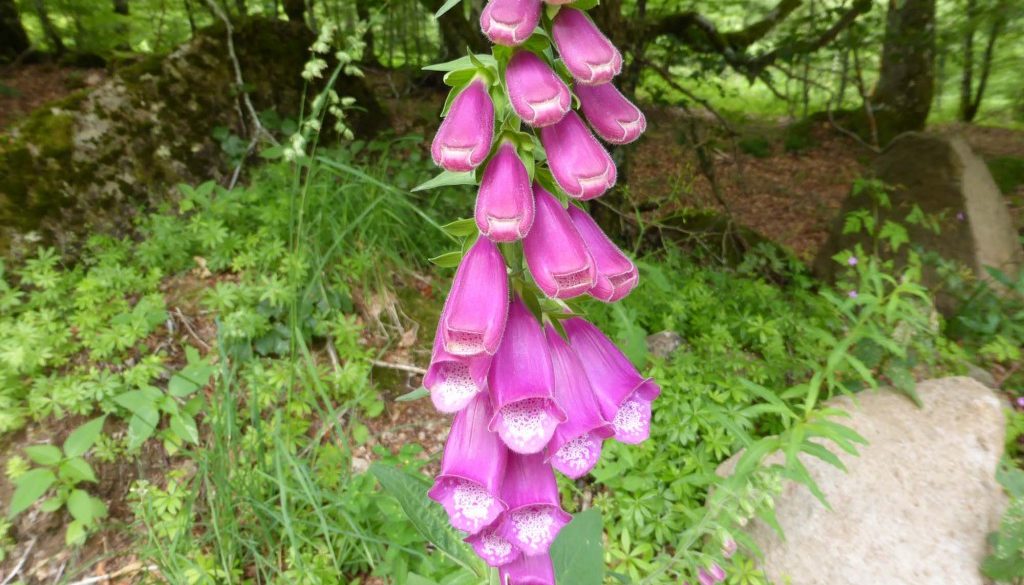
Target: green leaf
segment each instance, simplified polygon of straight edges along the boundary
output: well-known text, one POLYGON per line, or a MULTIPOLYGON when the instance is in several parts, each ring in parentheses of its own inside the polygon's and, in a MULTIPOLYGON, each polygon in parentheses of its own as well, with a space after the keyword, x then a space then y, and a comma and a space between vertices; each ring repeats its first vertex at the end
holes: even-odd
POLYGON ((142 412, 156 411, 155 401, 157 400, 149 393, 139 390, 133 390, 114 397, 115 402, 129 411, 136 414, 142 412))
POLYGON ((442 226, 442 230, 454 237, 466 237, 477 234, 478 229, 474 218, 466 218, 454 221, 442 226))
POLYGON ((394 467, 374 462, 369 471, 374 475, 385 490, 397 500, 417 531, 451 559, 480 577, 485 574, 480 562, 449 525, 446 515, 441 507, 426 497, 426 493, 429 487, 421 478, 394 467))
POLYGON ((173 416, 169 419, 169 427, 174 434, 184 441, 194 444, 198 444, 199 434, 195 421, 190 417, 178 414, 173 416))
POLYGON ((44 500, 39 506, 40 510, 47 513, 52 513, 57 511, 64 505, 64 501, 61 497, 55 496, 44 500))
POLYGON ((571 4, 571 7, 581 11, 588 11, 600 4, 600 0, 577 0, 571 4))
MULTIPOLYGON (((129 421, 129 425, 127 439, 129 449, 135 449, 142 445, 155 431, 156 425, 151 418, 145 418, 139 415, 133 415, 129 421)), ((157 414, 157 421, 160 419, 157 414)))
POLYGON ((395 399, 398 402, 408 402, 418 400, 429 396, 429 391, 425 387, 421 387, 417 389, 407 393, 395 399))
POLYGON ((68 437, 64 443, 63 448, 64 452, 67 457, 78 457, 85 454, 93 445, 102 431, 105 420, 105 416, 101 416, 86 423, 75 429, 68 437))
POLYGON ((556 582, 575 585, 602 585, 604 578, 604 565, 602 541, 603 528, 601 514, 595 507, 574 516, 573 520, 561 530, 550 551, 556 577, 556 582))
POLYGON ((24 450, 27 456, 34 462, 40 465, 49 466, 56 465, 63 457, 60 449, 51 445, 35 445, 24 448, 24 450))
POLYGON ((475 172, 455 172, 444 170, 431 179, 415 187, 410 191, 415 192, 427 190, 436 188, 449 186, 472 185, 476 183, 475 172))
POLYGON ((61 479, 74 484, 85 481, 97 483, 97 478, 90 464, 80 457, 76 457, 67 460, 61 464, 58 472, 61 479))
POLYGON ((434 15, 435 18, 439 18, 443 15, 449 11, 461 2, 461 0, 447 0, 437 11, 434 15))
POLYGON ((455 251, 447 253, 429 259, 430 262, 442 268, 452 268, 457 267, 460 263, 463 255, 461 251, 455 251))
POLYGON ((407 578, 406 583, 408 585, 437 585, 439 584, 435 581, 419 575, 415 573, 410 573, 407 578))
POLYGON ((75 520, 67 525, 65 536, 65 541, 67 546, 74 546, 84 544, 87 535, 85 526, 81 521, 75 520))
POLYGON ((8 517, 13 518, 28 508, 44 494, 57 479, 55 474, 50 469, 38 468, 33 469, 18 477, 14 482, 17 486, 11 499, 8 511, 8 517))
POLYGON ((72 491, 67 500, 67 508, 72 517, 86 525, 92 524, 94 520, 94 509, 91 496, 83 490, 77 489, 72 491))
MULTIPOLYGON (((464 56, 454 60, 442 63, 425 66, 423 70, 429 71, 448 72, 462 69, 475 68, 476 66, 473 59, 468 56, 464 56)), ((496 66, 496 62, 492 55, 486 54, 477 54, 475 58, 477 62, 490 66, 496 66)))

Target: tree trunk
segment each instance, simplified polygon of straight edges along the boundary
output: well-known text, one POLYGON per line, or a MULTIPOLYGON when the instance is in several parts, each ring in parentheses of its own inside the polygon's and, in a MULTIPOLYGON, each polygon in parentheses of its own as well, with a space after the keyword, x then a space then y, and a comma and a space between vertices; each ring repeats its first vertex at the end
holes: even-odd
POLYGON ((363 61, 368 64, 377 65, 381 62, 376 57, 375 41, 373 29, 371 20, 372 16, 368 4, 368 0, 356 0, 355 6, 358 19, 366 24, 367 28, 363 38, 365 45, 363 56, 363 61))
POLYGON ((65 47, 61 37, 52 22, 47 11, 44 0, 34 0, 34 7, 48 42, 52 45, 53 51, 59 55, 65 53, 65 47))
POLYGON ((290 21, 303 22, 306 7, 304 0, 284 0, 284 10, 288 20, 290 21))
MULTIPOLYGON (((982 61, 977 88, 973 88, 969 82, 973 72, 968 75, 965 54, 965 79, 961 97, 961 120, 965 122, 972 122, 980 109, 991 71, 995 45, 1001 33, 1006 20, 1006 6, 1000 2, 992 13, 992 22, 982 61)), ((973 57, 970 64, 973 70, 973 57)))
POLYGON ((15 59, 30 48, 29 40, 21 22, 17 8, 13 0, 0 0, 0 62, 7 62, 15 59))
POLYGON ((977 0, 967 0, 966 9, 967 22, 965 27, 963 43, 963 66, 961 78, 960 105, 960 119, 969 122, 969 112, 973 98, 974 47, 974 40, 977 21, 977 0))
MULTIPOLYGON (((488 52, 490 47, 479 27, 479 12, 474 9, 471 12, 468 20, 464 17, 462 11, 456 9, 448 12, 437 19, 442 42, 443 58, 453 59, 466 55, 467 48, 474 53, 488 52)), ((420 0, 421 5, 433 14, 444 4, 444 0, 420 0)))
POLYGON ((870 100, 870 112, 874 118, 880 144, 885 145, 898 134, 909 131, 920 130, 925 126, 934 93, 934 76, 936 0, 889 0, 886 28, 878 83, 870 100))

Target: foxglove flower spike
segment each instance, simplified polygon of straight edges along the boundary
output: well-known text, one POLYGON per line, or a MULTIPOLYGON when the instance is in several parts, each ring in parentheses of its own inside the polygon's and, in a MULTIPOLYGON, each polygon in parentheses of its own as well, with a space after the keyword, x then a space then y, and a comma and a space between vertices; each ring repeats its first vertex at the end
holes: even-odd
POLYGON ((594 258, 597 270, 596 285, 587 293, 603 302, 617 302, 629 294, 639 282, 639 274, 636 266, 608 237, 588 214, 575 206, 569 206, 568 213, 583 240, 594 258))
POLYGON ((561 121, 556 124, 541 129, 540 137, 548 158, 548 162, 556 182, 566 193, 575 198, 585 200, 596 198, 603 194, 615 184, 617 177, 617 169, 609 154, 590 132, 576 112, 569 112, 561 121))
POLYGON ((502 497, 508 506, 508 511, 504 514, 499 533, 528 556, 545 555, 561 529, 571 520, 571 516, 561 509, 556 479, 551 465, 544 463, 544 454, 522 455, 510 453, 502 490, 502 497))
POLYGON ((511 105, 518 116, 526 123, 535 127, 549 126, 560 121, 571 110, 571 94, 565 83, 541 58, 529 51, 522 50, 513 55, 506 68, 506 84, 511 105))
POLYGON ((508 311, 509 296, 507 270, 503 257, 495 244, 487 238, 479 238, 463 258, 456 273, 451 290, 445 304, 439 325, 443 338, 445 351, 453 355, 467 357, 484 354, 493 355, 501 342, 508 311))
POLYGON ((433 140, 431 151, 434 162, 446 170, 454 172, 466 172, 474 169, 484 161, 490 152, 494 129, 494 108, 485 80, 478 77, 469 83, 454 99, 448 113, 433 140))
POLYGON ((539 453, 550 440, 558 424, 566 420, 566 414, 553 398, 553 375, 551 361, 541 327, 520 298, 516 297, 511 304, 504 337, 492 363, 488 376, 489 392, 494 413, 489 428, 498 433, 508 448, 517 453, 539 453))
POLYGON ((491 414, 487 397, 480 394, 455 416, 442 457, 441 472, 428 494, 430 498, 444 506, 454 527, 472 534, 480 531, 495 521, 507 508, 501 497, 501 488, 506 471, 507 449, 496 434, 489 431, 487 427, 491 414))
POLYGON ((535 207, 533 194, 527 170, 516 152, 515 146, 510 142, 504 142, 498 148, 497 152, 488 164, 484 172, 476 201, 475 218, 477 226, 481 234, 496 242, 511 242, 523 238, 530 230, 534 220, 535 207))
POLYGON ((552 298, 570 298, 586 293, 595 285, 597 274, 594 259, 567 212, 555 198, 538 184, 534 185, 536 208, 534 225, 524 241, 523 250, 531 276, 544 294, 552 298))

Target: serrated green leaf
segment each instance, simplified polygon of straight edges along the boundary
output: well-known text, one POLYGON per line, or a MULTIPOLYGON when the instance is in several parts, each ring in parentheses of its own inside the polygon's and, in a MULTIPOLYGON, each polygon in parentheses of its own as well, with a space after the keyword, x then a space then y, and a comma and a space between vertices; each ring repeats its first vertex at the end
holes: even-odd
POLYGON ((51 445, 33 445, 25 448, 24 450, 27 456, 34 462, 40 465, 49 466, 56 465, 63 457, 60 449, 51 445))
POLYGON ((67 457, 78 457, 85 454, 94 444, 102 431, 105 420, 105 416, 101 416, 86 423, 80 426, 73 431, 64 442, 63 448, 64 452, 67 457))
POLYGON ((442 508, 425 496, 429 487, 423 480, 400 469, 375 462, 369 470, 388 493, 397 500, 415 528, 440 551, 457 563, 480 577, 485 574, 481 563, 451 527, 442 508))
POLYGON ((8 515, 11 519, 28 508, 44 494, 57 479, 55 474, 50 469, 38 468, 29 471, 20 476, 14 481, 16 488, 9 505, 8 515))

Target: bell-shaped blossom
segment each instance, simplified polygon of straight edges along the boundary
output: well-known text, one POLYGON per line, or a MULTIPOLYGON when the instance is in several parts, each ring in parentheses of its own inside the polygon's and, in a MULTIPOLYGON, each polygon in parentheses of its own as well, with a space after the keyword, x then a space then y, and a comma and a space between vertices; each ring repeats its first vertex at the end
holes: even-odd
POLYGON ((597 85, 609 82, 621 71, 622 65, 621 54, 585 13, 579 10, 565 7, 561 9, 553 20, 552 35, 556 47, 573 78, 581 85, 597 85))
POLYGON ((455 528, 471 533, 476 533, 494 522, 507 508, 501 497, 501 488, 507 469, 508 451, 497 435, 487 429, 491 414, 490 405, 485 395, 480 394, 455 416, 442 457, 441 471, 428 495, 443 506, 447 512, 451 523, 455 528))
POLYGON ((639 108, 630 101, 611 83, 591 86, 579 85, 575 89, 581 103, 582 110, 595 132, 607 142, 615 144, 625 144, 635 141, 646 129, 646 118, 639 108))
POLYGON ((635 445, 649 438, 651 418, 651 403, 660 393, 660 389, 652 378, 643 378, 622 352, 595 326, 579 317, 564 321, 564 327, 572 347, 585 367, 588 379, 601 407, 603 418, 611 420, 615 430, 615 440, 635 445))
POLYGON ((489 428, 500 436, 509 449, 518 453, 536 453, 542 450, 550 440, 558 424, 566 420, 566 414, 553 398, 553 374, 551 361, 540 325, 519 297, 511 302, 504 338, 493 360, 488 376, 488 387, 494 413, 489 428))
POLYGON ((613 426, 602 418, 600 407, 594 395, 580 359, 553 327, 549 325, 545 331, 553 366, 555 387, 555 399, 568 413, 568 420, 557 428, 548 448, 549 459, 554 468, 572 479, 577 479, 590 471, 600 458, 603 440, 614 436, 613 426))
POLYGON ((499 571, 499 584, 504 585, 556 585, 552 560, 548 554, 533 556, 522 556, 516 561, 502 567, 499 571))
POLYGON ((484 354, 494 355, 501 341, 508 311, 509 294, 507 272, 504 260, 495 243, 486 238, 479 238, 463 258, 457 271, 439 323, 445 351, 453 355, 466 357, 484 354))
MULTIPOLYGON (((444 349, 442 330, 439 326, 435 337, 431 361, 423 381, 424 385, 430 393, 433 404, 438 411, 448 413, 456 412, 463 409, 475 396, 486 388, 486 378, 492 357, 486 354, 469 357, 454 356, 444 349)), ((444 322, 444 314, 440 320, 444 322)))
POLYGON ((594 259, 568 214, 557 199, 539 185, 535 184, 536 217, 532 229, 523 242, 524 255, 532 277, 540 289, 551 298, 571 298, 585 293, 593 287, 598 276, 594 259))
POLYGON ((471 545, 478 556, 484 560, 489 566, 500 567, 516 560, 521 556, 521 551, 497 531, 501 521, 499 521, 464 540, 471 545))
POLYGON ((481 28, 486 36, 494 43, 507 46, 516 46, 526 41, 533 33, 539 23, 542 5, 540 0, 490 0, 482 12, 480 19, 481 28))
POLYGON ((511 242, 523 238, 530 230, 534 220, 535 206, 528 171, 518 156, 515 146, 510 142, 504 142, 498 148, 497 152, 488 164, 483 174, 476 201, 475 216, 476 224, 481 234, 497 242, 511 242))
POLYGON ((639 274, 636 266, 608 237, 588 214, 575 206, 569 206, 568 213, 578 231, 594 258, 597 271, 596 283, 587 293, 603 302, 615 302, 625 297, 635 288, 639 281, 639 274))
POLYGON ((540 57, 529 51, 522 50, 513 55, 506 68, 506 83, 511 104, 517 115, 526 123, 535 127, 549 126, 562 120, 571 108, 571 94, 565 83, 540 57))
POLYGON ((455 98, 432 143, 431 151, 434 162, 446 170, 454 172, 464 172, 472 170, 482 163, 487 157, 491 148, 494 130, 494 106, 489 94, 487 84, 484 79, 478 77, 469 83, 455 98))
POLYGON ((609 154, 593 135, 576 112, 570 112, 557 124, 541 128, 541 141, 545 149, 551 171, 557 183, 566 193, 575 198, 585 200, 596 198, 603 194, 615 184, 617 177, 617 169, 609 154))
POLYGON ((560 506, 557 482, 551 465, 544 462, 544 454, 521 455, 510 452, 502 490, 502 498, 508 506, 508 510, 503 516, 499 531, 503 537, 520 549, 525 556, 545 555, 561 529, 572 519, 560 506))

